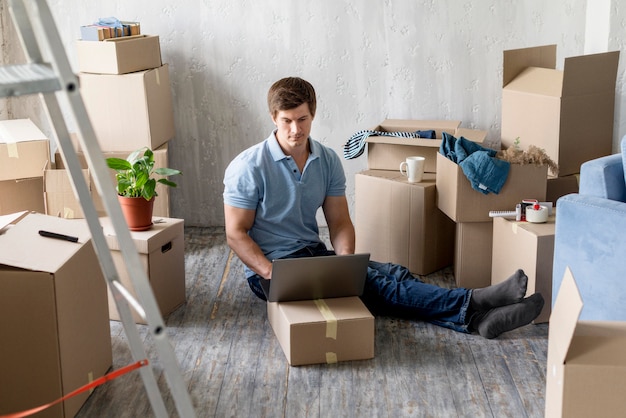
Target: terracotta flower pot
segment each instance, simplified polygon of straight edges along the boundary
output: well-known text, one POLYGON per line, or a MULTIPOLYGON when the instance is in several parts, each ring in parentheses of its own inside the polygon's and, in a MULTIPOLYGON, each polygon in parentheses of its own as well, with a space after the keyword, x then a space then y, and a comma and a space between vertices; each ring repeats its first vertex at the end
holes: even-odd
POLYGON ((121 206, 122 211, 130 230, 133 231, 142 231, 150 229, 152 226, 152 217, 154 201, 154 197, 149 201, 141 197, 127 197, 118 195, 118 200, 121 206))

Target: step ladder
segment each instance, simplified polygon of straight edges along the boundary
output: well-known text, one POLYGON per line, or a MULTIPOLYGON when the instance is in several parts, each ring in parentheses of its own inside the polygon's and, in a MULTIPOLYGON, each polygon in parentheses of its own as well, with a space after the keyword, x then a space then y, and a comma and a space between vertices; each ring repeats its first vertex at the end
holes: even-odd
MULTIPOLYGON (((72 71, 49 7, 45 0, 9 0, 9 9, 28 63, 0 67, 0 97, 7 97, 40 94, 56 136, 57 144, 70 175, 75 195, 79 198, 107 284, 114 298, 134 360, 138 361, 148 358, 130 309, 129 302, 145 317, 179 417, 195 417, 195 412, 164 324, 160 311, 121 210, 105 159, 99 145, 82 99, 77 76, 72 71), (62 98, 67 101, 71 115, 77 127, 80 145, 93 174, 93 178, 119 242, 121 252, 138 299, 134 300, 127 290, 122 286, 96 210, 83 175, 77 153, 71 141, 58 98, 62 98)), ((138 368, 152 408, 156 417, 167 417, 168 415, 152 366, 138 368)))

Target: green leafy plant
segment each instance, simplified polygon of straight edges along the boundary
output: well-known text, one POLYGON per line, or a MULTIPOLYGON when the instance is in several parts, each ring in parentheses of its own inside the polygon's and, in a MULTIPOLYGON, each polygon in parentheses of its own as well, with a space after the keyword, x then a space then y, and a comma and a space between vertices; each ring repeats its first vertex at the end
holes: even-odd
POLYGON ((156 191, 157 182, 171 187, 177 187, 176 183, 164 178, 155 179, 154 174, 167 177, 180 174, 183 175, 181 171, 170 168, 154 168, 154 154, 148 147, 144 147, 133 152, 125 159, 111 157, 106 159, 108 167, 116 171, 116 188, 118 195, 128 197, 142 197, 149 200, 158 195, 156 191))

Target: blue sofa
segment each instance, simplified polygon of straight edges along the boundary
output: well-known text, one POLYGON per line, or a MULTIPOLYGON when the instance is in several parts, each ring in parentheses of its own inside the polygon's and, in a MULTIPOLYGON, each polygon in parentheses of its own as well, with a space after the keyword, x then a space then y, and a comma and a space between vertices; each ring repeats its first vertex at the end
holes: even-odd
POLYGON ((570 268, 579 288, 584 304, 580 319, 585 320, 617 320, 626 321, 626 186, 624 168, 624 157, 626 153, 626 136, 621 143, 621 154, 616 154, 589 161, 581 165, 579 190, 579 194, 569 194, 558 199, 556 206, 556 220, 552 296, 553 306, 567 265, 570 268))

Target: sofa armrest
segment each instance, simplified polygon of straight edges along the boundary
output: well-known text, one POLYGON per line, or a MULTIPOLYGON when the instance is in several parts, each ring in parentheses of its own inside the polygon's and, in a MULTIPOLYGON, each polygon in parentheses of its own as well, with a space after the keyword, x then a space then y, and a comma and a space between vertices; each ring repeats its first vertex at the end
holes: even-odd
POLYGON ((566 267, 569 266, 577 282, 584 304, 580 319, 605 320, 617 320, 626 321, 626 235, 626 203, 578 194, 571 194, 559 198, 556 213, 555 241, 553 271, 552 304, 554 304, 566 267))
POLYGON ((626 188, 623 163, 622 160, 622 154, 615 154, 603 157, 592 160, 586 162, 581 165, 579 193, 586 196, 596 196, 601 198, 626 202, 626 188))

